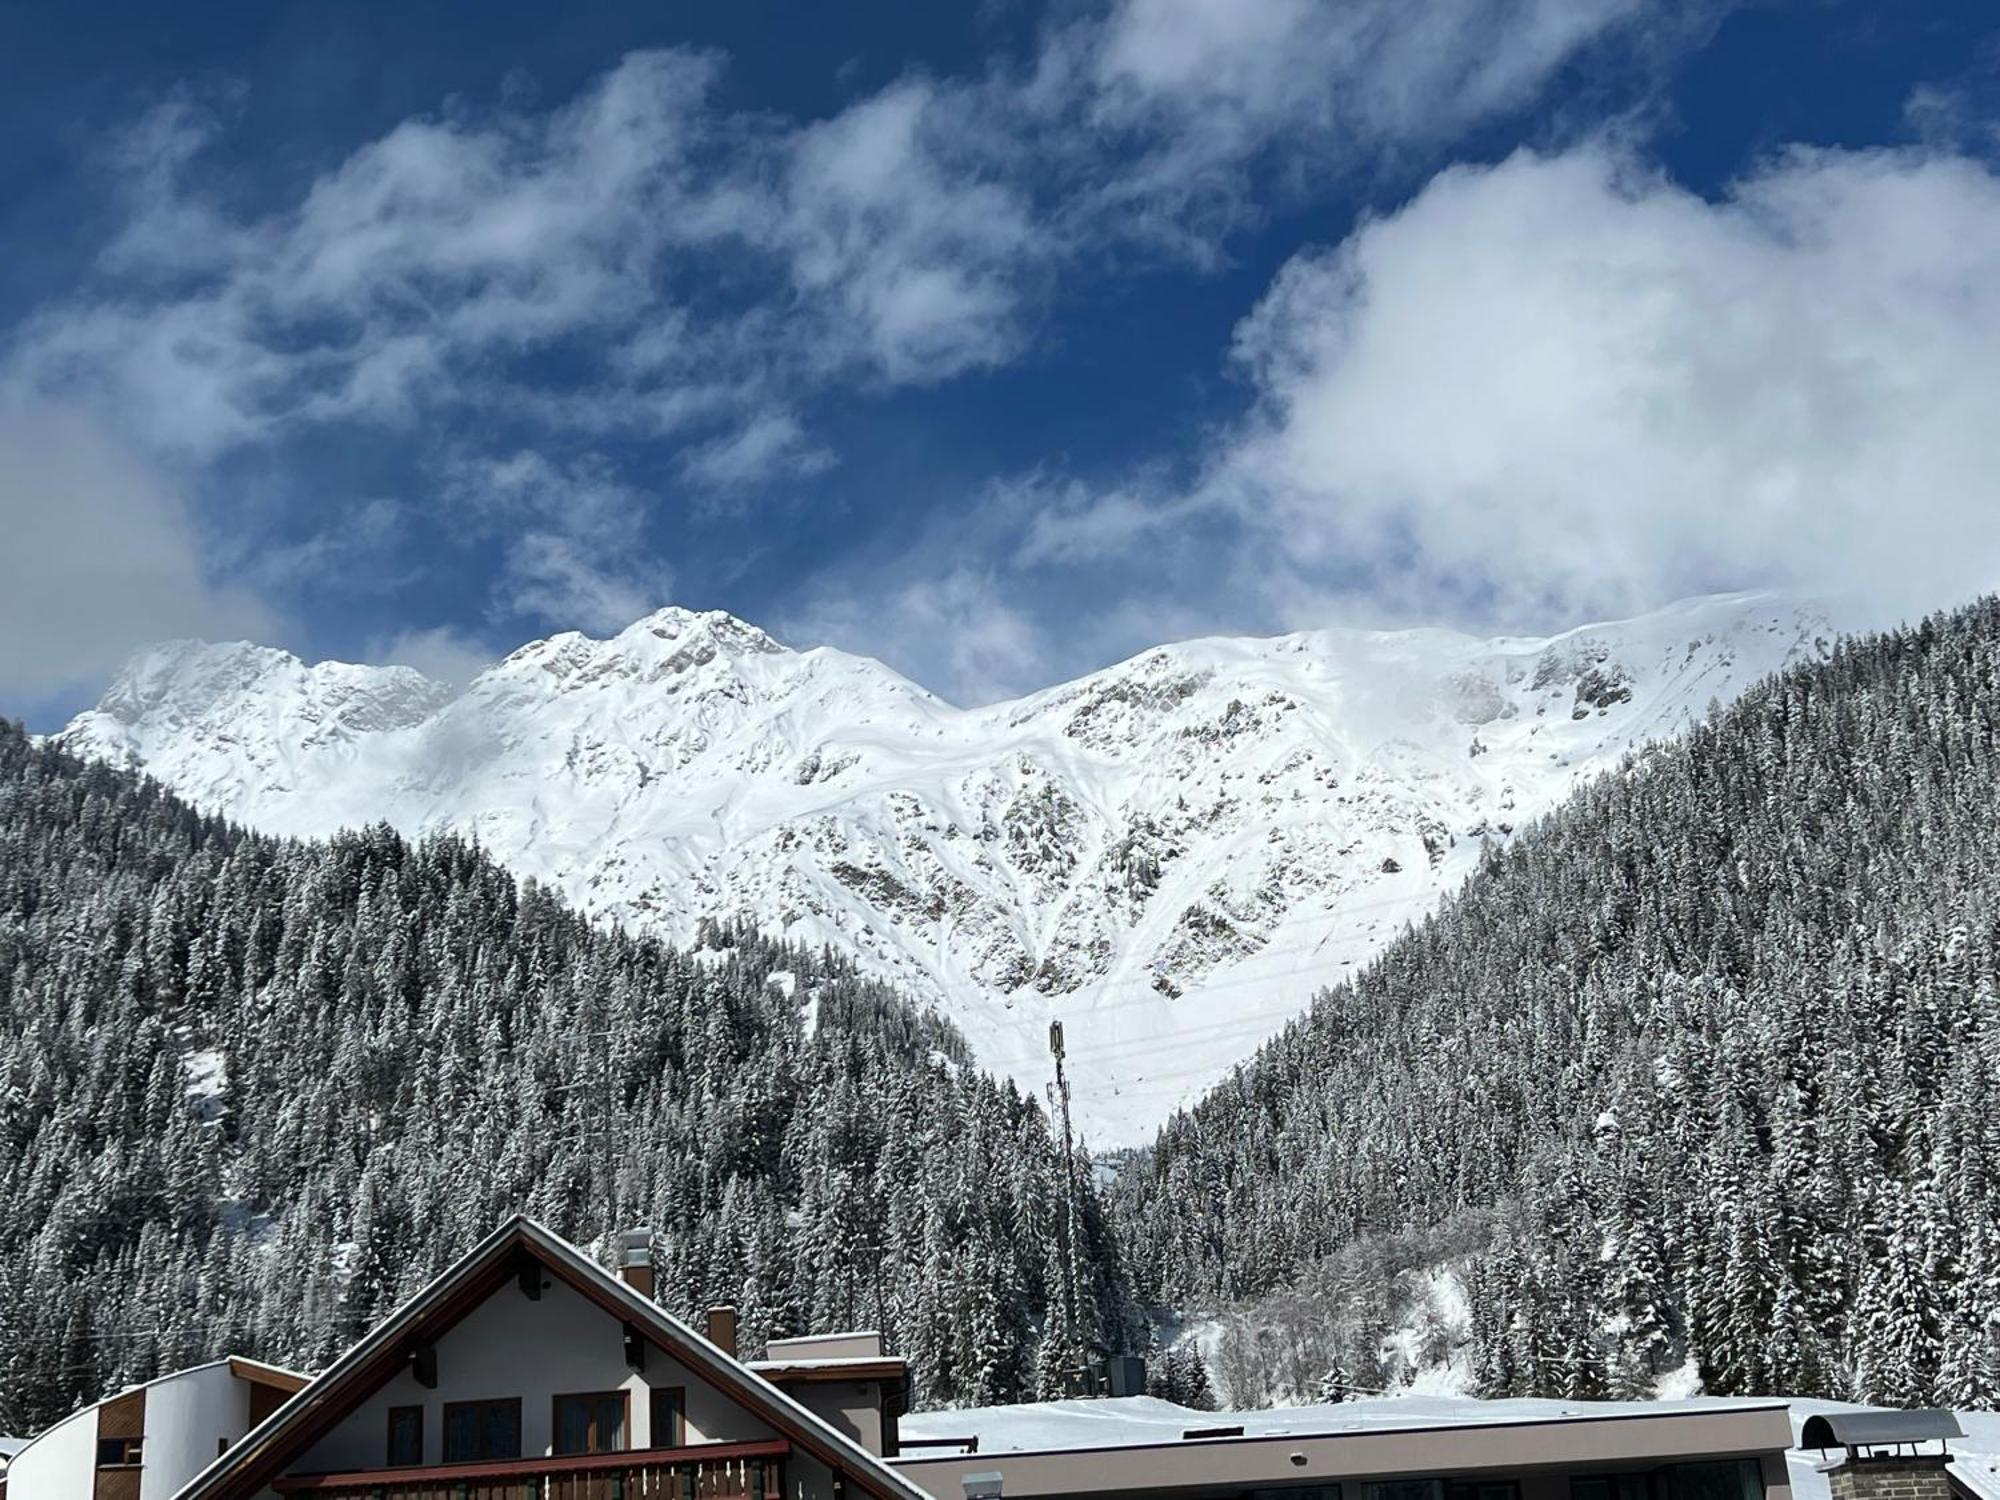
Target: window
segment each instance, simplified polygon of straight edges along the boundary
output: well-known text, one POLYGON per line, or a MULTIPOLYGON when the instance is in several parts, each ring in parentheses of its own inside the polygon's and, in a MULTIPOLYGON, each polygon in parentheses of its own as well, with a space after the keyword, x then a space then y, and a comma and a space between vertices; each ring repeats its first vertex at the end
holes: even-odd
MULTIPOLYGON (((1373 1482, 1363 1485, 1365 1500, 1519 1500, 1519 1484, 1510 1480, 1447 1480, 1436 1478, 1413 1478, 1408 1480, 1373 1482)), ((1615 1500, 1615 1497, 1572 1494, 1572 1500, 1615 1500)))
POLYGON ((421 1465, 423 1458, 423 1408, 419 1406, 400 1406, 389 1409, 388 1416, 386 1465, 390 1467, 411 1467, 421 1465))
POLYGON ((623 1392, 558 1395, 554 1400, 553 1451, 558 1455, 612 1452, 625 1449, 627 1395, 623 1392))
POLYGON ((521 1456, 521 1419, 519 1398, 446 1403, 444 1410, 443 1461, 449 1463, 513 1459, 521 1456))
POLYGON ((685 1389, 680 1387, 652 1389, 650 1396, 650 1440, 653 1447, 686 1447, 685 1389))
POLYGON ((1440 1484, 1434 1480, 1412 1479, 1410 1480, 1369 1482, 1363 1486, 1365 1500, 1442 1500, 1440 1484))
POLYGON ((100 1438, 97 1444, 97 1467, 136 1467, 141 1465, 143 1438, 137 1436, 100 1438))
POLYGON ((1726 1461, 1669 1465, 1650 1472, 1574 1475, 1570 1479, 1571 1500, 1763 1500, 1764 1491, 1760 1466, 1755 1460, 1726 1461))
POLYGON ((1761 1468, 1755 1460, 1729 1461, 1672 1465, 1663 1471, 1665 1500, 1764 1500, 1761 1468))

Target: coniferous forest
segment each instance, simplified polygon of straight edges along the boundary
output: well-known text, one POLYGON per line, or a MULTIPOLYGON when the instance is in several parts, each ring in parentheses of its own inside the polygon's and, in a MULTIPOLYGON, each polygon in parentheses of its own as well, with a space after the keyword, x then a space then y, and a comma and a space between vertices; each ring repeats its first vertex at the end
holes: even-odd
MULTIPOLYGON (((1690 1367, 1710 1393, 1834 1394, 1896 1404, 1991 1404, 2000 1389, 2000 601, 1864 640, 1765 683, 1681 742, 1647 751, 1487 858, 1467 887, 1111 1173, 1110 1188, 1083 1187, 1084 1330, 1063 1323, 1062 1160, 1040 1106, 977 1071, 952 1030, 820 955, 727 929, 687 951, 588 924, 455 838, 411 844, 380 828, 319 844, 261 838, 199 814, 148 782, 0 732, 0 1430, 30 1430, 108 1387, 228 1349, 314 1367, 516 1207, 587 1243, 607 1227, 650 1222, 661 1233, 663 1295, 685 1312, 721 1298, 742 1306, 746 1341, 807 1328, 879 1324, 913 1363, 921 1402, 995 1402, 1051 1394, 1078 1339, 1145 1345, 1136 1307, 1306 1309, 1288 1396, 1370 1388, 1384 1304, 1370 1289, 1449 1265, 1468 1299, 1470 1376, 1484 1394, 1643 1395, 1690 1367)), ((1206 1387, 1184 1351, 1157 1366, 1174 1394, 1206 1387)))
MULTIPOLYGON (((1327 1285, 1370 1244, 1392 1273, 1449 1253, 1469 1294, 1473 1384, 1485 1394, 1642 1395, 1690 1359, 1709 1393, 1827 1394, 1905 1406, 1990 1406, 2000 1394, 2000 602, 1988 601, 1911 629, 1846 643, 1828 660, 1771 678, 1682 742, 1649 751, 1489 858, 1465 889, 1163 1131, 1154 1150, 1122 1172, 1114 1207, 1140 1294, 1190 1306, 1261 1300, 1267 1313, 1327 1285)), ((1369 1348, 1321 1348, 1330 1381, 1367 1389, 1369 1348)))
POLYGON ((1040 1106, 971 1067, 957 1035, 823 955, 724 930, 690 953, 588 924, 455 838, 411 844, 380 828, 317 844, 266 839, 197 813, 143 778, 77 761, 0 722, 0 1432, 29 1432, 116 1386, 232 1351, 317 1369, 517 1208, 586 1245, 606 1228, 650 1223, 660 1236, 662 1298, 686 1314, 719 1299, 739 1304, 744 1345, 807 1328, 880 1327, 911 1358, 919 1401, 1011 1401, 1058 1389, 1068 1350, 1124 1319, 1117 1262, 1092 1198, 1085 1198, 1077 1251, 1083 1330, 1065 1325, 1061 1220, 1064 1165, 1040 1106))

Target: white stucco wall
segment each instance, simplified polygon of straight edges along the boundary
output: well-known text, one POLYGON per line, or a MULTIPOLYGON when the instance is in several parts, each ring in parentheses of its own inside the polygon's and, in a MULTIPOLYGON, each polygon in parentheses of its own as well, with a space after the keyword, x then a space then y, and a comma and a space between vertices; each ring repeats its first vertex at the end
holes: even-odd
POLYGON ((18 1454, 6 1471, 10 1496, 18 1500, 90 1500, 94 1492, 97 1408, 91 1405, 45 1430, 18 1454))
POLYGON ((168 1500, 217 1457, 219 1440, 236 1441, 248 1432, 251 1385, 232 1376, 226 1362, 181 1372, 149 1387, 146 1398, 144 1462, 140 1484, 140 1500, 168 1500))
POLYGON ((413 1405, 423 1407, 423 1462, 441 1463, 445 1404, 467 1400, 521 1398, 522 1456, 549 1454, 555 1395, 624 1390, 629 1393, 629 1448, 651 1446, 649 1391, 655 1386, 686 1389, 687 1442, 744 1441, 773 1437, 773 1430, 692 1372, 649 1344, 643 1375, 625 1364, 621 1322, 559 1280, 549 1278, 539 1300, 529 1300, 510 1284, 501 1288, 436 1343, 438 1388, 426 1389, 405 1369, 292 1465, 291 1472, 344 1471, 382 1467, 386 1459, 388 1409, 413 1405))
POLYGON ((871 1452, 880 1453, 882 1445, 881 1393, 876 1382, 842 1381, 838 1382, 801 1382, 788 1388, 788 1394, 831 1426, 871 1452))
MULTIPOLYGON (((232 1376, 225 1360, 168 1375, 146 1385, 143 1458, 140 1474, 140 1500, 167 1500, 216 1458, 218 1439, 237 1440, 248 1431, 250 1386, 232 1376)), ((91 1500, 95 1490, 98 1406, 93 1404, 49 1428, 24 1448, 7 1471, 10 1496, 17 1500, 91 1500)))

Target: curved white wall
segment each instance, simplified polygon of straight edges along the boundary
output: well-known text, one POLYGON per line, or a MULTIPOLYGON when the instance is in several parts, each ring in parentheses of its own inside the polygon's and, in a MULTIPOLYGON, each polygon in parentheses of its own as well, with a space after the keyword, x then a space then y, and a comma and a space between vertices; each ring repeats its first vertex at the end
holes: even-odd
MULTIPOLYGON (((139 1500, 168 1500, 217 1457, 219 1441, 235 1442, 249 1430, 250 1385, 234 1377, 226 1360, 163 1376, 146 1386, 143 1459, 140 1475, 139 1500)), ((22 1449, 6 1472, 9 1500, 94 1500, 99 1406, 93 1404, 51 1426, 22 1449)))
POLYGON ((147 1389, 143 1459, 139 1500, 170 1500, 188 1481, 214 1461, 224 1440, 232 1443, 248 1432, 251 1385, 234 1377, 226 1363, 195 1368, 165 1378, 147 1389))
POLYGON ((94 1405, 75 1413, 44 1431, 20 1451, 6 1471, 11 1500, 90 1500, 94 1493, 97 1411, 94 1405))

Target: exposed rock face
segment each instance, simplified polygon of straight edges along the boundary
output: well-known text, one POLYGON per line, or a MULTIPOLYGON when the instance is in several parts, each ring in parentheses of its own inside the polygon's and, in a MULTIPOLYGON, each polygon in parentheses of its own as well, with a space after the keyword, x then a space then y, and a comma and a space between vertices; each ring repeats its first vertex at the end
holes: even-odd
POLYGON ((1013 702, 960 711, 873 661, 822 648, 797 653, 731 616, 664 609, 605 641, 569 633, 524 646, 457 694, 407 669, 315 664, 257 646, 177 643, 143 652, 63 737, 76 750, 140 764, 188 798, 274 832, 310 833, 385 819, 408 833, 453 826, 595 913, 691 941, 702 919, 740 915, 841 950, 953 1015, 988 1065, 1040 1083, 1049 1014, 1066 1017, 1079 1115, 1099 1145, 1141 1139, 1172 1106, 1208 1085, 1474 866, 1482 839, 1500 838, 1629 749, 1670 733, 1787 660, 1824 650, 1831 632, 1819 613, 1767 596, 1726 596, 1552 639, 1481 640, 1447 632, 1315 632, 1268 639, 1187 641, 1013 702))

